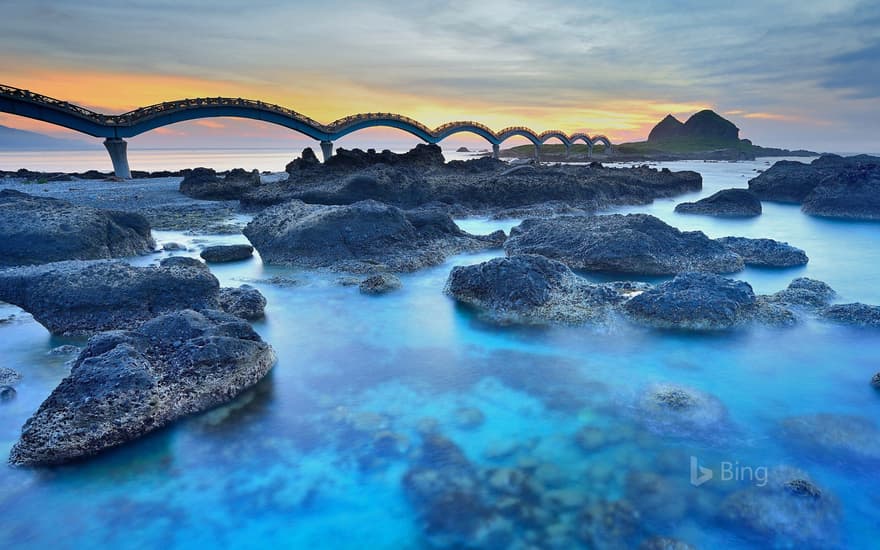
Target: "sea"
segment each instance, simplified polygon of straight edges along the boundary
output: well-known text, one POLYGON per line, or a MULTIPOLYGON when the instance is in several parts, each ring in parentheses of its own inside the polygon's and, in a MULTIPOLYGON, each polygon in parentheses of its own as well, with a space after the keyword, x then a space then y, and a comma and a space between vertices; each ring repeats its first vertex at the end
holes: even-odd
MULTIPOLYGON (((852 452, 819 449, 783 429, 792 420, 815 423, 829 413, 871 426, 880 416, 880 395, 869 383, 880 367, 880 332, 808 320, 787 328, 750 327, 706 335, 627 326, 612 330, 583 326, 491 326, 442 292, 451 268, 502 256, 502 250, 456 255, 438 266, 402 275, 403 289, 380 297, 361 295, 356 287, 339 285, 337 274, 263 265, 259 259, 210 267, 224 286, 255 285, 268 299, 266 318, 254 327, 277 350, 278 363, 265 379, 228 405, 187 419, 96 457, 62 467, 29 469, 0 466, 0 548, 258 548, 409 549, 438 547, 627 548, 659 536, 676 539, 698 548, 876 548, 880 537, 880 481, 875 462, 856 460, 852 452), (409 473, 425 466, 423 443, 439 435, 456 447, 475 473, 481 505, 469 494, 427 502, 414 497, 409 473), (723 420, 701 431, 668 430, 639 405, 655 384, 673 384, 701 391, 723 407, 723 420), (780 467, 797 468, 822 494, 793 497, 761 482, 780 467)), ((702 173, 703 191, 613 211, 650 213, 681 229, 702 231, 711 236, 770 237, 804 249, 811 259, 807 266, 787 269, 748 268, 732 277, 749 282, 757 293, 774 293, 799 276, 823 280, 837 290, 836 302, 880 303, 880 224, 805 216, 797 205, 765 203, 763 215, 745 220, 675 214, 674 206, 730 187, 741 187, 779 158, 738 162, 681 161, 651 165, 702 173)), ((69 356, 49 353, 62 344, 84 345, 83 339, 58 338, 15 307, 2 304, 0 317, 16 316, 0 327, 0 364, 23 374, 14 399, 0 404, 0 457, 6 457, 26 420, 67 373, 69 356)), ((300 151, 132 151, 132 169, 160 170, 199 166, 280 169, 300 151)), ((110 169, 100 150, 94 157, 78 152, 0 154, 0 169, 65 170, 110 169)), ((247 242, 243 235, 189 235, 183 232, 153 231, 157 243, 181 242, 189 249, 131 259, 135 265, 149 265, 170 254, 196 255, 206 245, 247 242)), ((509 229, 521 221, 463 218, 456 223, 473 234, 509 229)), ((440 460, 430 463, 440 481, 461 465, 440 460)), ((868 436, 849 443, 877 449, 878 441, 868 436)), ((595 282, 609 277, 582 274, 595 282)))

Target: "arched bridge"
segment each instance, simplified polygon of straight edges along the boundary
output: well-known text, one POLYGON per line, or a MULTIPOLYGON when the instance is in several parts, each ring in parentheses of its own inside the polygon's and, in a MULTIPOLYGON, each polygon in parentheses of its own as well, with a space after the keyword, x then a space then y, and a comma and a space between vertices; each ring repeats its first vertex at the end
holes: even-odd
POLYGON ((367 113, 348 116, 326 125, 290 109, 261 101, 238 98, 200 98, 176 100, 139 108, 119 115, 101 114, 71 103, 14 87, 0 85, 0 111, 62 126, 91 136, 105 138, 104 144, 110 154, 116 176, 130 178, 125 139, 167 125, 190 120, 213 117, 236 117, 262 121, 286 127, 319 141, 325 160, 333 153, 333 141, 359 130, 372 127, 388 127, 403 130, 428 143, 437 143, 452 135, 465 132, 475 134, 487 140, 493 146, 493 154, 497 159, 502 142, 514 136, 523 136, 534 144, 536 157, 540 155, 541 146, 548 140, 556 139, 564 145, 568 154, 573 143, 581 141, 587 145, 588 153, 592 157, 593 145, 602 142, 609 154, 612 149, 612 142, 602 134, 591 137, 584 133, 566 134, 558 129, 537 133, 525 126, 509 127, 496 132, 484 125, 474 121, 459 121, 447 123, 433 129, 409 117, 391 113, 367 113))

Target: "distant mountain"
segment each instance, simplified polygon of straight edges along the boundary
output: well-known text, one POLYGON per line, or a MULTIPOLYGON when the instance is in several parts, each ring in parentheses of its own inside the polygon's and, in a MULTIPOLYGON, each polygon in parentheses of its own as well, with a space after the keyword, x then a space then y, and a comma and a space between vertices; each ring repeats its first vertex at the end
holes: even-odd
POLYGON ((0 125, 0 150, 53 150, 76 149, 87 149, 94 148, 94 145, 90 146, 89 142, 82 140, 57 138, 34 132, 16 129, 0 125))

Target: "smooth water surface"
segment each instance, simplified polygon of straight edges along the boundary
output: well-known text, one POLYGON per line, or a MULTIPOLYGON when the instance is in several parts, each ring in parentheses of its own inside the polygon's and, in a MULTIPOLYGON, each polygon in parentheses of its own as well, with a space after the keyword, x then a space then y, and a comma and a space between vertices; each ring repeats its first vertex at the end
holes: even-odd
MULTIPOLYGON (((839 503, 839 528, 823 533, 822 547, 872 548, 880 538, 880 482, 871 466, 797 450, 777 430, 784 417, 821 412, 847 413, 875 420, 880 412, 880 397, 867 382, 880 368, 880 333, 812 322, 785 329, 756 328, 709 336, 661 332, 632 327, 610 332, 586 327, 521 328, 488 326, 441 292, 451 266, 484 261, 501 251, 457 256, 440 266, 403 276, 402 291, 371 298, 337 282, 338 275, 262 266, 259 260, 211 267, 224 285, 253 284, 268 298, 267 318, 255 327, 278 351, 279 362, 267 378, 230 405, 187 420, 94 459, 61 468, 31 470, 0 467, 0 548, 156 547, 422 548, 432 539, 425 531, 424 510, 406 497, 403 480, 427 431, 432 427, 456 443, 479 471, 518 466, 540 473, 541 491, 561 491, 578 504, 565 514, 541 521, 572 527, 581 523, 579 509, 601 501, 626 501, 640 511, 640 533, 675 537, 702 548, 798 547, 788 541, 756 538, 741 526, 728 524, 718 518, 722 500, 733 490, 750 486, 755 480, 711 481, 697 488, 690 484, 690 456, 713 469, 725 462, 756 468, 788 464, 802 469, 839 503), (658 434, 636 406, 640 392, 656 381, 687 385, 715 395, 727 409, 727 422, 709 433, 658 434), (486 420, 475 428, 461 424, 457 410, 479 408, 486 420), (584 427, 598 428, 590 449, 578 444, 575 435, 584 427), (398 443, 395 453, 376 443, 390 432, 398 443), (286 286, 259 282, 275 275, 288 279, 286 286), (653 479, 649 488, 636 480, 653 479)), ((842 300, 880 303, 880 224, 826 220, 804 216, 797 206, 766 204, 763 216, 746 221, 673 214, 674 204, 745 183, 767 164, 763 161, 733 163, 671 162, 670 169, 695 169, 704 175, 703 193, 620 211, 650 212, 683 229, 701 229, 711 236, 735 235, 776 238, 806 249, 812 261, 804 268, 776 271, 751 269, 737 275, 762 292, 777 291, 798 275, 823 279, 839 291, 842 300)), ((25 420, 65 374, 65 357, 46 355, 50 349, 71 341, 54 338, 20 310, 4 305, 0 317, 18 312, 17 319, 0 327, 0 364, 23 373, 16 400, 0 404, 0 455, 6 456, 25 420)), ((190 237, 180 233, 156 232, 157 242, 186 242, 194 254, 207 242, 243 242, 243 236, 190 237)), ((460 224, 469 231, 485 232, 517 223, 467 219, 460 224)), ((525 522, 511 527, 526 539, 536 527, 525 522)), ((535 547, 547 547, 552 541, 536 538, 535 547)), ((135 260, 146 265, 161 255, 135 260)))

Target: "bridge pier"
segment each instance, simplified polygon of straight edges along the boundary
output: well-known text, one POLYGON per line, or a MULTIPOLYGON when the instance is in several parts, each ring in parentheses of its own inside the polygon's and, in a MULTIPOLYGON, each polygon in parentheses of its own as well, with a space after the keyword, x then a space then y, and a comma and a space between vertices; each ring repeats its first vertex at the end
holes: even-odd
POLYGON ((592 158, 593 156, 593 145, 591 144, 587 144, 588 152, 588 158, 592 158))
POLYGON ((566 159, 570 158, 571 154, 571 145, 565 145, 565 159, 566 159))
POLYGON ((127 157, 127 142, 121 138, 107 138, 103 143, 111 158, 115 176, 124 179, 131 179, 131 173, 127 157))
POLYGON ((322 152, 323 160, 325 162, 332 156, 333 152, 333 143, 330 141, 321 141, 320 144, 322 152))
POLYGON ((541 144, 535 144, 535 161, 538 162, 540 161, 541 152, 542 146, 541 144))
POLYGON ((493 144, 492 147, 492 152, 493 150, 492 157, 495 159, 500 159, 500 145, 498 144, 493 144))

